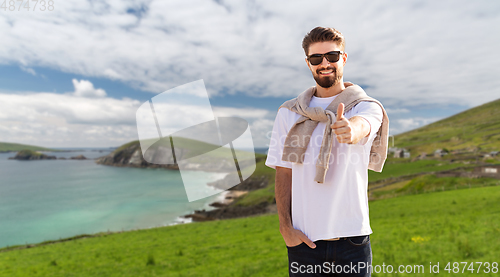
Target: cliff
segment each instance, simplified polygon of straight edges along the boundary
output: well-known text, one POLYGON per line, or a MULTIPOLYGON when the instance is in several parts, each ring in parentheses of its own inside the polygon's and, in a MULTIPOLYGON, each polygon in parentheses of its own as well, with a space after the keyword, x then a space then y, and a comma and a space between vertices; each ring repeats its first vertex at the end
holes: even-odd
POLYGON ((104 165, 125 167, 152 168, 162 168, 178 170, 178 165, 163 165, 159 164, 149 163, 145 160, 142 154, 139 142, 138 141, 134 141, 123 145, 111 153, 105 156, 96 159, 96 163, 104 165))

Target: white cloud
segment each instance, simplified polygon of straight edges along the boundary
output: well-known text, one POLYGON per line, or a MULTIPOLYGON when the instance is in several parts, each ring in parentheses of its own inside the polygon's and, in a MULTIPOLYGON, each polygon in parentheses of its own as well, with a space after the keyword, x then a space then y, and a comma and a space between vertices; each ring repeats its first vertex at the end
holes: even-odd
POLYGON ((214 106, 213 110, 216 117, 237 117, 245 119, 249 123, 250 129, 252 135, 254 147, 267 147, 269 142, 268 134, 272 129, 274 121, 265 118, 271 116, 275 116, 268 111, 263 109, 253 108, 240 108, 220 107, 214 106))
POLYGON ((137 139, 137 133, 135 125, 135 112, 139 105, 139 101, 125 98, 120 100, 105 97, 97 98, 89 98, 69 94, 41 93, 30 93, 14 94, 0 93, 0 141, 6 141, 52 147, 90 146, 116 146, 137 139))
POLYGON ((252 134, 254 141, 254 145, 257 147, 268 147, 270 142, 271 134, 274 122, 273 120, 265 119, 258 119, 260 120, 255 120, 251 125, 252 134))
POLYGON ((181 84, 203 78, 211 92, 216 93, 225 89, 230 93, 294 96, 313 83, 303 60, 301 41, 305 33, 317 25, 335 26, 345 34, 350 57, 345 72, 346 78, 370 86, 369 92, 373 95, 387 100, 391 105, 460 102, 475 105, 495 99, 494 93, 500 82, 495 74, 500 57, 496 50, 500 44, 500 37, 494 35, 500 28, 499 4, 491 1, 459 1, 452 5, 437 1, 376 1, 369 4, 352 1, 315 1, 311 2, 267 1, 110 1, 103 3, 72 1, 57 2, 54 12, 24 13, 3 13, 0 19, 0 35, 2 39, 0 63, 24 62, 27 66, 43 66, 89 76, 97 76, 121 80, 141 89, 158 93, 181 84), (329 16, 319 16, 317 7, 321 7, 321 11, 329 16))
MULTIPOLYGON (((128 98, 118 99, 106 97, 105 91, 99 92, 90 81, 83 80, 79 81, 73 80, 75 87, 75 92, 65 94, 28 92, 22 93, 0 93, 0 141, 30 144, 52 147, 117 146, 138 139, 136 123, 136 113, 142 102, 128 98)), ((169 128, 183 128, 213 119, 212 111, 195 106, 161 103, 154 108, 158 116, 166 118, 178 125, 168 125, 169 128)), ((237 109, 225 107, 214 107, 215 116, 238 116, 252 122, 260 120, 267 115, 267 111, 260 109, 237 109)), ((165 135, 170 131, 165 128, 165 135)))
POLYGON ((84 80, 78 81, 74 79, 75 92, 65 94, 24 92, 20 93, 0 93, 0 141, 6 141, 52 147, 97 146, 116 146, 137 139, 137 131, 135 125, 135 113, 141 102, 128 98, 124 98, 120 100, 107 97, 103 89, 95 89, 91 82, 84 80))
POLYGON ((215 115, 219 117, 227 117, 231 116, 240 117, 249 120, 253 119, 257 119, 266 117, 269 113, 269 111, 263 109, 253 108, 239 108, 225 107, 213 106, 212 108, 214 112, 215 115))
POLYGON ((37 76, 37 74, 34 69, 28 67, 22 66, 20 66, 21 70, 22 70, 34 76, 37 76))
MULTIPOLYGON (((28 73, 35 74, 34 67, 46 67, 69 73, 120 80, 142 90, 158 93, 194 80, 203 79, 211 96, 221 92, 268 96, 280 96, 293 97, 314 83, 304 62, 301 41, 304 35, 315 26, 333 26, 342 31, 347 39, 346 47, 349 57, 344 73, 345 79, 367 86, 368 94, 382 101, 391 116, 391 129, 401 131, 424 122, 416 117, 412 121, 401 116, 411 116, 411 110, 415 107, 429 104, 475 106, 498 98, 499 79, 497 75, 500 58, 497 49, 500 45, 500 36, 493 35, 500 32, 500 3, 488 0, 447 2, 437 1, 392 1, 384 0, 368 2, 319 0, 306 2, 296 1, 205 1, 201 0, 169 1, 114 1, 105 2, 85 1, 57 1, 53 12, 21 12, 0 14, 0 35, 2 42, 0 49, 0 64, 17 64, 28 73)), ((110 105, 108 113, 103 111, 97 100, 110 101, 104 90, 88 86, 83 80, 75 83, 75 94, 87 98, 77 109, 64 109, 59 106, 51 111, 71 124, 78 122, 90 122, 103 116, 115 123, 118 119, 110 105), (90 97, 95 97, 97 102, 88 102, 90 97)), ((40 108, 27 99, 28 108, 20 104, 18 109, 26 112, 24 118, 36 119, 40 114, 40 108)), ((49 93, 47 99, 36 98, 52 108, 52 97, 49 93)), ((254 111, 247 114, 251 118, 270 117, 254 111)), ((426 121, 437 118, 430 112, 426 121)))
POLYGON ((408 118, 398 119, 394 121, 395 123, 390 126, 390 131, 391 135, 401 133, 415 129, 426 125, 441 119, 443 118, 434 117, 430 118, 420 117, 411 117, 413 118, 408 118))
POLYGON ((72 80, 75 90, 73 94, 73 95, 81 97, 87 97, 91 98, 96 97, 104 97, 106 96, 106 92, 102 89, 95 89, 93 85, 90 81, 85 80, 81 80, 79 81, 75 79, 72 80))
POLYGON ((104 70, 103 75, 111 79, 116 80, 123 79, 123 77, 115 71, 109 68, 104 70))
POLYGON ((410 111, 409 109, 403 108, 385 108, 386 111, 388 115, 397 114, 405 113, 409 113, 410 111))

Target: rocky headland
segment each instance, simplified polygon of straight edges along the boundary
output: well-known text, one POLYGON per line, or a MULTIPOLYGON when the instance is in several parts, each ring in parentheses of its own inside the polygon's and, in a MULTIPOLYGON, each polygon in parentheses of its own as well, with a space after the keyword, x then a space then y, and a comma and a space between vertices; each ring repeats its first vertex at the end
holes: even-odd
MULTIPOLYGON (((10 157, 7 159, 16 160, 65 160, 68 158, 62 157, 58 157, 51 155, 47 155, 36 151, 30 150, 25 149, 25 150, 18 151, 14 157, 10 157)), ((71 157, 68 159, 75 160, 87 160, 87 158, 83 155, 79 155, 77 156, 71 157)))
POLYGON ((159 163, 151 163, 147 162, 144 158, 138 141, 134 141, 134 142, 126 144, 107 155, 96 159, 96 163, 104 165, 112 166, 125 167, 148 168, 159 168, 172 169, 177 170, 179 166, 172 164, 161 164, 160 160, 156 161, 159 163))
POLYGON ((22 151, 18 151, 16 155, 13 157, 9 157, 9 159, 22 160, 53 160, 57 159, 56 156, 51 156, 37 152, 38 151, 28 150, 20 150, 22 151))
POLYGON ((87 158, 83 155, 79 155, 77 156, 72 157, 69 159, 76 160, 86 160, 87 158))

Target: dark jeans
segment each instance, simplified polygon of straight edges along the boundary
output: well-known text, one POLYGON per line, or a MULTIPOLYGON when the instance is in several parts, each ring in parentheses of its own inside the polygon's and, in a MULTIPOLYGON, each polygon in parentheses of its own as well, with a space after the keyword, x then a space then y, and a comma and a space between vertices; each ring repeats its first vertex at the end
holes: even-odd
POLYGON ((293 247, 288 247, 289 271, 289 276, 351 276, 371 276, 371 271, 372 255, 369 235, 363 236, 345 238, 335 241, 328 241, 320 240, 315 242, 316 248, 312 249, 304 243, 298 245, 293 247))

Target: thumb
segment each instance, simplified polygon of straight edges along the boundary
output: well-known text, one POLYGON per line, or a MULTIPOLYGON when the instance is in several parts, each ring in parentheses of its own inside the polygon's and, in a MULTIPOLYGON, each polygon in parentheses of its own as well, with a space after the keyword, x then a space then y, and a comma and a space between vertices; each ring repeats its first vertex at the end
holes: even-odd
POLYGON ((344 110, 344 105, 345 104, 341 103, 338 105, 337 112, 337 121, 339 121, 343 118, 344 110))
POLYGON ((311 248, 316 248, 316 244, 312 241, 304 234, 301 232, 299 236, 300 239, 311 248))

